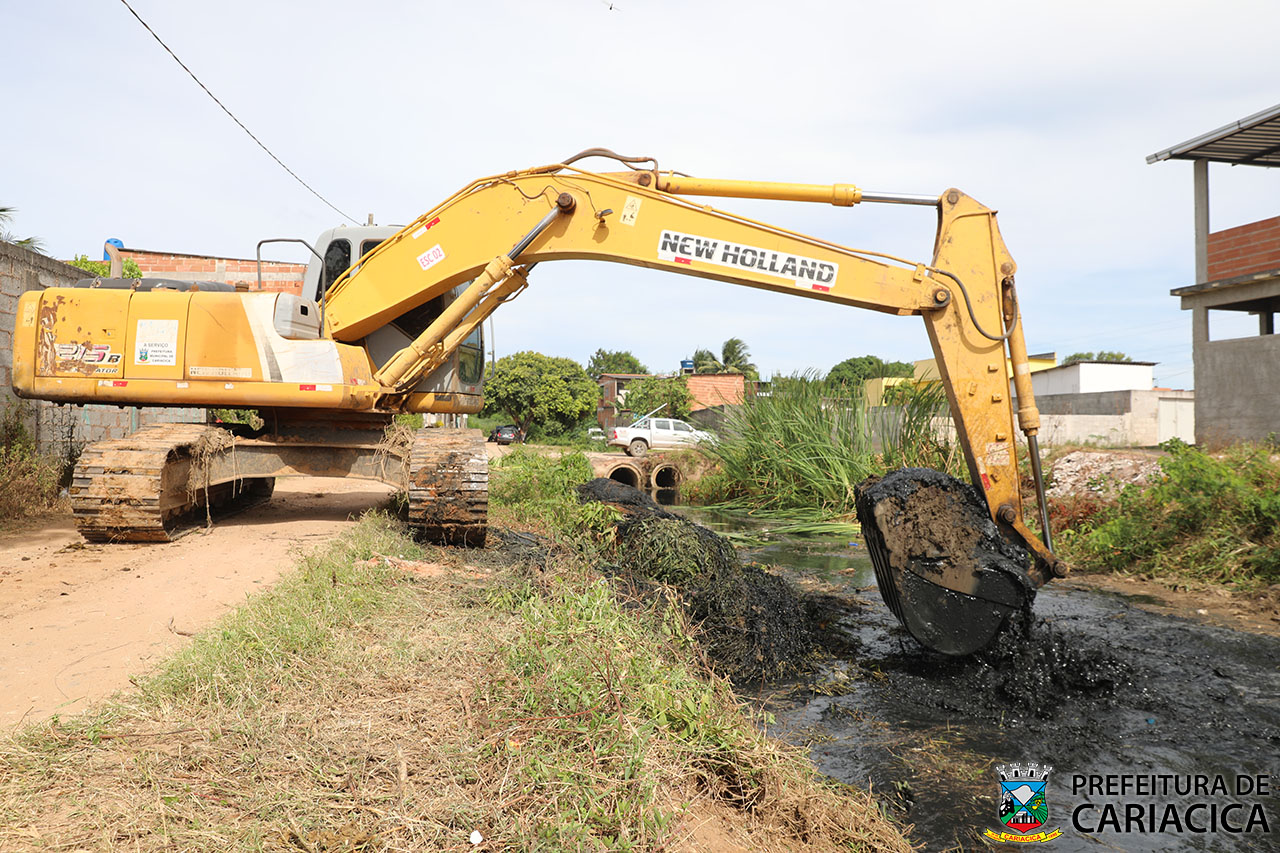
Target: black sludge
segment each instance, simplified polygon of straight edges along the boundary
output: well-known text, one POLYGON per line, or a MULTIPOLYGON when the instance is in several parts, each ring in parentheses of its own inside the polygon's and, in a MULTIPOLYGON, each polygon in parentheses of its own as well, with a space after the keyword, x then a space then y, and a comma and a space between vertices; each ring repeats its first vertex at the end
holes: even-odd
POLYGON ((1013 614, 1030 607, 1035 590, 1026 573, 1028 559, 1025 550, 1006 541, 988 515, 984 501, 974 488, 943 473, 929 469, 908 468, 862 482, 857 489, 856 509, 883 598, 893 613, 915 639, 928 648, 950 655, 969 654, 987 646, 1013 614))
POLYGON ((738 681, 755 681, 791 675, 808 668, 822 643, 820 620, 830 614, 798 593, 788 581, 754 565, 742 565, 732 545, 724 537, 679 515, 672 514, 635 489, 607 479, 596 479, 578 488, 580 500, 609 503, 625 515, 617 527, 616 565, 610 568, 640 586, 662 583, 676 588, 688 616, 699 626, 699 641, 716 669, 738 681))

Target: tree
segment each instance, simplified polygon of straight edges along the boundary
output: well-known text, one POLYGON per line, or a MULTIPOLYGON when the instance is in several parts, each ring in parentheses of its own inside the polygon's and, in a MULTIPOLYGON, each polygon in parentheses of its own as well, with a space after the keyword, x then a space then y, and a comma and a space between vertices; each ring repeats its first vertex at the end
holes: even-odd
POLYGON ((734 373, 746 374, 747 379, 754 381, 758 379, 758 368, 751 362, 749 349, 743 340, 738 338, 730 338, 723 343, 719 359, 711 350, 702 349, 696 350, 693 358, 695 372, 707 374, 734 373))
POLYGON ((1134 360, 1124 353, 1115 351, 1098 351, 1097 353, 1091 352, 1077 352, 1065 357, 1062 362, 1063 366, 1082 361, 1091 361, 1115 363, 1130 363, 1134 360))
MULTIPOLYGON (((108 277, 110 273, 110 263, 103 261, 92 261, 85 255, 78 255, 68 264, 102 278, 108 277)), ((123 263, 123 277, 133 279, 142 278, 143 274, 137 263, 131 258, 124 258, 123 263)))
POLYGON ((485 414, 505 413, 526 434, 535 426, 551 433, 560 434, 574 429, 595 412, 599 397, 599 388, 578 363, 568 358, 552 357, 529 350, 498 359, 491 377, 486 384, 485 414))
POLYGON ((914 376, 914 366, 904 362, 886 362, 873 354, 847 359, 834 366, 825 379, 832 384, 842 384, 852 389, 860 388, 867 379, 886 377, 900 377, 909 378, 914 376))
POLYGON ((601 349, 597 349, 586 366, 586 371, 593 379, 597 379, 603 374, 648 374, 649 370, 629 351, 608 351, 601 349))
POLYGON ((8 231, 7 226, 12 222, 13 216, 17 209, 12 207, 0 206, 0 241, 7 242, 44 255, 44 244, 40 238, 32 237, 20 238, 8 231))
POLYGON ((657 408, 665 402, 666 406, 658 415, 663 417, 686 418, 691 414, 691 406, 694 401, 684 377, 649 377, 633 382, 627 387, 625 401, 626 406, 635 416, 641 416, 657 408))

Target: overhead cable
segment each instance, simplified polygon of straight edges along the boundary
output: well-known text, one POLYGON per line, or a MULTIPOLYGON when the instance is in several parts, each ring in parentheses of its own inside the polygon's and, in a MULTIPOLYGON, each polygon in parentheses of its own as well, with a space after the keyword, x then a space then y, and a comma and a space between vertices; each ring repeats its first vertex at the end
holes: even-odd
POLYGON ((354 224, 360 223, 330 202, 294 172, 273 152, 234 114, 227 108, 156 33, 151 27, 126 0, 120 0, 138 21, 215 103, 266 153, 297 181, 317 198, 330 208, 354 224))

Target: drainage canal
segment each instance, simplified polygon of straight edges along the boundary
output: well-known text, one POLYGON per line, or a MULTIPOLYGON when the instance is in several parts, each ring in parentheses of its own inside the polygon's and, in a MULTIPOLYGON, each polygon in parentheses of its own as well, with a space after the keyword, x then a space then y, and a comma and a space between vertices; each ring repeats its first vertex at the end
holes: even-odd
POLYGON ((855 613, 831 625, 856 652, 829 660, 807 680, 752 687, 776 720, 770 733, 807 747, 818 771, 842 781, 872 788, 884 808, 914 827, 910 839, 928 850, 991 851, 985 830, 1000 833, 998 766, 1051 766, 1044 831, 1063 831, 1046 848, 1056 852, 1276 850, 1280 829, 1280 706, 1280 639, 1204 625, 1142 610, 1136 600, 1089 588, 1086 580, 1046 585, 1036 597, 1031 628, 969 658, 948 658, 925 651, 902 630, 879 596, 868 556, 857 536, 792 539, 771 536, 759 526, 683 509, 721 532, 742 532, 765 543, 742 555, 768 565, 805 589, 861 602, 855 613), (1130 779, 1150 774, 1226 780, 1233 790, 1239 778, 1270 777, 1267 796, 1184 792, 1172 784, 1166 796, 1134 791, 1097 794, 1073 785, 1073 778, 1130 779), (1265 810, 1269 831, 1238 832, 1258 807, 1265 810), (1218 815, 1215 831, 1208 831, 1212 813, 1218 815), (1184 825, 1177 832, 1169 808, 1184 825))

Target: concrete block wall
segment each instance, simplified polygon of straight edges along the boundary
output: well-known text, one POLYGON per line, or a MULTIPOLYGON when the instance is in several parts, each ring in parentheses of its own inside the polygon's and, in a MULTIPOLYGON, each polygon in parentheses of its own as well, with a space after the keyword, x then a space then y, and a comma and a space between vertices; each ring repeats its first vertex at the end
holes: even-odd
POLYGON ((1209 234, 1207 243, 1208 259, 1208 281, 1217 281, 1251 273, 1280 269, 1280 216, 1209 234))
POLYGON ((92 405, 82 406, 60 406, 42 401, 21 400, 12 393, 12 335, 16 320, 18 298, 27 291, 69 285, 87 276, 83 271, 11 244, 0 242, 0 406, 7 411, 18 411, 23 422, 42 450, 65 457, 77 447, 89 442, 127 435, 138 426, 169 422, 205 422, 205 409, 161 408, 141 408, 92 405))
MULTIPOLYGON (((1093 443, 1115 446, 1153 447, 1169 437, 1161 432, 1161 408, 1196 399, 1195 392, 1172 390, 1127 390, 1079 394, 1065 394, 1036 396, 1036 404, 1041 414, 1040 442, 1046 446, 1067 443, 1093 443)), ((1193 427, 1184 427, 1182 438, 1190 443, 1193 436, 1193 427)))
POLYGON ((1249 338, 1196 342, 1193 350, 1196 390, 1195 418, 1197 444, 1215 447, 1239 441, 1262 441, 1280 433, 1280 335, 1264 335, 1249 338))

